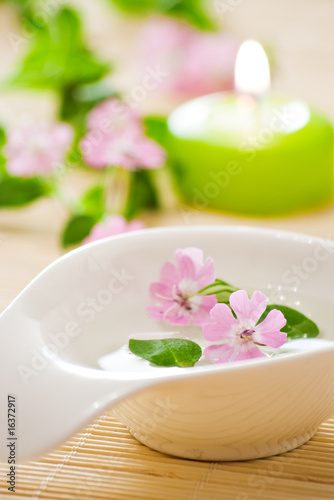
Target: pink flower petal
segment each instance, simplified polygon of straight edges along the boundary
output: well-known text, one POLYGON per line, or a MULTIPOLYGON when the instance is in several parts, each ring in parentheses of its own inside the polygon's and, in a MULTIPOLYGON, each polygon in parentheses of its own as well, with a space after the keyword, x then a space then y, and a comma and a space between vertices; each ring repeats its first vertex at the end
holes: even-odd
POLYGON ((210 315, 213 321, 209 323, 204 323, 202 327, 203 331, 204 338, 208 340, 216 340, 226 338, 231 338, 236 335, 233 331, 237 323, 229 307, 225 304, 216 304, 211 311, 210 315))
POLYGON ((163 321, 164 319, 164 310, 163 306, 151 306, 153 305, 147 307, 147 308, 152 318, 158 321, 163 321))
POLYGON ((228 89, 232 89, 233 81, 235 60, 239 43, 224 33, 209 33, 195 28, 184 22, 168 18, 160 18, 152 17, 143 27, 139 43, 140 51, 138 60, 142 60, 140 69, 147 67, 160 69, 164 76, 159 83, 159 88, 175 92, 181 92, 191 96, 201 95, 228 89))
POLYGON ((111 215, 106 220, 95 225, 92 229, 88 237, 83 240, 82 244, 89 243, 100 239, 122 233, 129 232, 136 230, 142 229, 146 226, 139 220, 134 220, 129 223, 127 221, 123 216, 117 215, 111 215))
POLYGON ((88 129, 99 131, 104 135, 125 130, 129 128, 141 128, 140 120, 134 110, 129 107, 126 103, 117 98, 110 98, 98 104, 89 114, 87 120, 88 129))
POLYGON ((150 285, 150 289, 149 289, 152 300, 156 299, 160 301, 163 300, 172 300, 173 298, 173 290, 171 285, 161 282, 155 282, 150 285))
POLYGON ((254 292, 251 299, 249 299, 246 290, 239 290, 232 293, 230 297, 230 304, 232 308, 236 314, 239 321, 242 322, 245 320, 249 320, 255 325, 265 310, 267 304, 265 295, 261 292, 257 291, 254 292))
POLYGON ((185 255, 186 256, 190 258, 193 262, 193 263, 196 268, 200 268, 203 264, 203 251, 200 249, 192 247, 187 247, 189 248, 179 249, 175 251, 174 256, 175 260, 180 264, 180 263, 185 255))
POLYGON ((263 321, 255 327, 255 332, 253 335, 254 342, 276 348, 279 347, 285 343, 287 338, 287 334, 279 330, 284 327, 287 321, 281 311, 275 309, 271 310, 263 321))
POLYGON ((266 355, 260 351, 258 347, 253 344, 253 342, 244 342, 232 341, 227 343, 219 345, 214 345, 210 346, 204 350, 205 357, 212 359, 217 359, 217 363, 240 361, 261 357, 266 357, 266 355))
POLYGON ((217 300, 215 295, 211 295, 213 296, 202 296, 201 299, 201 303, 195 315, 194 314, 194 319, 193 324, 196 325, 200 326, 207 321, 208 321, 210 314, 210 310, 217 304, 217 300))
POLYGON ((206 358, 216 360, 216 363, 221 363, 229 361, 232 356, 234 353, 234 347, 230 342, 226 342, 228 343, 217 345, 212 345, 206 348, 203 353, 206 358))
POLYGON ((197 277, 199 286, 201 290, 202 289, 211 284, 214 283, 215 279, 215 275, 214 262, 212 258, 208 257, 204 263, 204 265, 199 269, 197 277))
POLYGON ((180 280, 191 280, 195 281, 196 279, 196 264, 191 258, 185 254, 178 260, 179 266, 180 280))
POLYGON ((131 220, 128 224, 126 233, 127 232, 136 231, 141 230, 145 228, 145 224, 140 220, 134 219, 136 220, 131 220))
POLYGON ((164 150, 154 141, 150 139, 143 137, 134 144, 135 154, 137 166, 148 169, 155 169, 159 168, 163 166, 166 160, 166 154, 164 150))
POLYGON ((125 126, 123 130, 118 130, 112 133, 97 133, 95 129, 89 130, 80 142, 80 146, 85 162, 90 166, 94 168, 102 169, 111 165, 123 168, 127 170, 136 170, 139 168, 148 168, 146 169, 160 168, 164 164, 166 155, 164 150, 156 143, 145 136, 143 131, 125 126))
POLYGON ((234 360, 238 361, 255 358, 260 357, 268 357, 264 353, 260 351, 260 350, 253 342, 249 341, 248 342, 244 342, 240 343, 239 349, 237 354, 234 360))
POLYGON ((65 157, 73 139, 73 130, 68 124, 62 123, 50 123, 34 124, 24 124, 8 132, 7 137, 7 143, 4 148, 4 152, 7 159, 7 170, 12 176, 30 177, 38 175, 43 176, 47 176, 51 174, 60 166, 65 162, 65 157))
POLYGON ((175 304, 171 304, 169 308, 169 313, 168 311, 167 315, 165 310, 160 320, 161 321, 166 321, 170 324, 175 325, 183 325, 188 326, 192 324, 193 320, 193 315, 189 313, 187 314, 180 314, 175 304))
POLYGON ((175 265, 169 262, 165 262, 161 270, 160 277, 161 282, 163 282, 171 286, 174 284, 179 283, 180 279, 179 278, 179 270, 177 269, 175 265))

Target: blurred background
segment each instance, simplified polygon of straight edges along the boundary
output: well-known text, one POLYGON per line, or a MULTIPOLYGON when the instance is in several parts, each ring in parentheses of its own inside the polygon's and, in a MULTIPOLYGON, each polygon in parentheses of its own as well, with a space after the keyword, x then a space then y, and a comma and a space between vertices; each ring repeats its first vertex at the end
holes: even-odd
MULTIPOLYGON (((265 48, 271 67, 272 90, 280 94, 302 98, 334 122, 334 101, 332 95, 334 84, 334 3, 330 0, 203 0, 147 0, 140 2, 121 0, 70 1, 52 0, 43 1, 1 0, 0 5, 0 118, 2 151, 0 177, 0 268, 2 279, 0 290, 0 311, 43 268, 64 252, 90 238, 106 235, 101 228, 114 214, 124 216, 127 221, 140 219, 140 223, 149 227, 178 224, 248 224, 296 231, 333 238, 334 209, 332 203, 305 213, 271 217, 253 217, 199 210, 186 206, 175 197, 168 173, 168 156, 162 136, 166 117, 175 107, 191 98, 221 90, 233 90, 234 64, 238 48, 245 39, 256 39, 265 48), (138 148, 154 148, 155 165, 147 165, 142 157, 140 167, 117 169, 117 178, 104 166, 94 164, 85 152, 83 142, 90 132, 89 117, 94 109, 104 113, 100 105, 111 98, 126 104, 136 116, 133 120, 142 127, 138 148), (56 167, 44 163, 46 151, 56 144, 65 151, 63 155, 48 158, 56 167), (62 139, 56 139, 56 127, 65 123, 62 139), (31 162, 41 159, 40 170, 26 159, 31 156, 31 162), (104 202, 112 191, 113 203, 104 202)), ((126 122, 122 127, 129 130, 126 122)))
MULTIPOLYGON (((255 39, 267 47, 271 48, 275 55, 275 70, 272 83, 273 90, 302 97, 334 118, 334 101, 330 98, 333 85, 334 43, 332 25, 334 13, 334 3, 330 0, 283 0, 279 3, 274 0, 229 0, 218 2, 208 0, 203 2, 205 9, 221 30, 240 42, 246 39, 255 39)), ((140 74, 140 62, 134 58, 140 33, 151 14, 141 12, 130 15, 123 13, 112 0, 97 0, 93 3, 85 0, 74 0, 65 2, 77 10, 83 21, 85 37, 88 45, 105 60, 113 63, 114 69, 111 81, 124 92, 130 91, 132 87, 140 83, 140 75, 135 73, 135 68, 140 74)), ((1 78, 9 74, 26 49, 31 33, 22 26, 17 12, 13 7, 13 3, 1 0, 0 5, 0 39, 1 61, 0 74, 1 78), (17 34, 17 39, 9 40, 11 35, 17 34)), ((1 96, 1 116, 9 120, 13 119, 13 113, 22 112, 22 108, 36 112, 35 101, 31 95, 22 102, 18 97, 6 93, 1 96)), ((174 102, 167 102, 157 97, 157 92, 151 92, 140 106, 145 111, 167 111, 173 109, 174 102)), ((43 2, 43 20, 58 7, 65 4, 59 0, 43 2)), ((38 113, 47 112, 41 105, 38 113)), ((124 4, 136 3, 124 0, 124 4)), ((26 2, 17 0, 17 4, 26 2)), ((137 2, 143 6, 146 2, 137 2)))

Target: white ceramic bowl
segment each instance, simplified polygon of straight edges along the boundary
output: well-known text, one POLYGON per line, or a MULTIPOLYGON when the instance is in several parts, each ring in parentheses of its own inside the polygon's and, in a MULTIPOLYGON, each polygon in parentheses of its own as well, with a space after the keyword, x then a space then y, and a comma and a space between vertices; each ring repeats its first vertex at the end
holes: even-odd
POLYGON ((334 414, 334 249, 334 243, 309 236, 247 227, 176 227, 148 230, 119 236, 88 245, 65 256, 50 267, 31 284, 2 316, 1 340, 3 369, 11 374, 11 384, 6 382, 6 392, 19 393, 20 415, 20 447, 23 457, 39 454, 52 448, 111 405, 117 418, 126 424, 133 435, 147 446, 165 453, 198 460, 240 460, 260 458, 288 451, 306 442, 314 433, 320 424, 334 414), (176 327, 156 322, 147 313, 149 284, 158 279, 162 263, 171 260, 175 249, 190 246, 198 247, 215 260, 216 276, 244 289, 263 291, 272 302, 295 307, 319 324, 323 341, 297 341, 290 344, 291 355, 220 365, 201 365, 186 369, 153 367, 143 360, 134 361, 134 356, 124 351, 130 335, 185 333, 176 327), (16 349, 15 362, 8 361, 6 351, 16 349), (39 423, 37 444, 34 434, 38 415, 39 423))

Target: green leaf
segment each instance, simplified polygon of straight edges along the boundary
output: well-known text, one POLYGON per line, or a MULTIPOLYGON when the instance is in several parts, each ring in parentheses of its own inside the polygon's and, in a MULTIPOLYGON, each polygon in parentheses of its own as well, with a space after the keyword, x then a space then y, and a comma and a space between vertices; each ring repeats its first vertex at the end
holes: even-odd
POLYGON ((87 215, 75 215, 69 220, 64 229, 62 235, 61 241, 63 246, 65 247, 78 244, 82 242, 82 240, 88 236, 91 230, 97 221, 94 217, 87 215))
POLYGON ((25 205, 37 199, 50 193, 50 187, 37 178, 28 178, 26 179, 18 177, 5 177, 0 182, 0 207, 17 207, 25 205))
POLYGON ((202 354, 202 350, 200 346, 191 340, 167 338, 169 339, 155 340, 142 340, 130 339, 129 344, 129 348, 132 353, 158 366, 163 366, 167 367, 171 366, 186 367, 192 367, 200 358, 202 354))
POLYGON ((84 195, 81 200, 83 208, 85 215, 91 215, 96 219, 100 219, 105 212, 104 189, 102 185, 96 185, 89 189, 84 195))
POLYGON ((276 309, 280 310, 286 318, 287 323, 283 329, 282 327, 282 331, 287 333, 288 339, 309 338, 313 338, 319 336, 319 328, 314 322, 298 311, 289 307, 276 304, 268 305, 266 310, 263 314, 259 321, 260 323, 264 319, 271 310, 276 309))
POLYGON ((124 11, 135 14, 142 13, 147 14, 151 12, 161 12, 170 15, 183 18, 201 29, 212 29, 214 24, 207 14, 204 7, 205 3, 203 0, 143 0, 139 2, 138 0, 110 0, 124 11))
POLYGON ((96 81, 103 77, 109 69, 107 65, 100 62, 96 57, 85 45, 83 41, 80 19, 74 10, 67 8, 61 8, 55 16, 50 17, 50 21, 34 33, 33 42, 30 49, 21 62, 15 75, 9 82, 10 86, 42 88, 50 88, 67 93, 72 91, 78 85, 96 81))
POLYGON ((111 97, 120 97, 120 95, 109 83, 104 80, 100 80, 100 81, 72 86, 65 88, 63 94, 63 101, 60 116, 61 118, 66 120, 76 118, 76 123, 72 121, 72 126, 80 125, 82 129, 80 131, 81 138, 85 130, 85 125, 81 126, 85 123, 85 118, 92 108, 102 101, 111 97))
POLYGON ((204 288, 197 293, 203 295, 211 295, 215 294, 218 302, 223 303, 229 305, 229 299, 231 294, 239 289, 228 283, 217 278, 214 283, 204 288))
POLYGON ((8 174, 6 170, 6 160, 4 156, 3 157, 2 149, 6 142, 6 137, 4 129, 0 127, 0 180, 1 182, 1 178, 7 178, 8 176, 8 174))
POLYGON ((182 0, 178 1, 174 1, 173 4, 168 11, 169 14, 183 18, 200 29, 205 30, 211 30, 215 29, 215 24, 210 18, 207 14, 204 8, 204 2, 201 0, 182 0))
POLYGON ((0 149, 5 145, 6 141, 6 137, 4 129, 0 127, 0 149))
POLYGON ((160 116, 155 116, 151 115, 153 116, 148 116, 143 119, 144 123, 146 135, 161 145, 162 147, 167 148, 168 135, 167 118, 160 116))
POLYGON ((148 12, 150 10, 154 9, 156 2, 157 4, 156 0, 141 0, 140 2, 137 0, 112 0, 113 3, 123 10, 132 13, 148 12))
POLYGON ((157 191, 151 176, 155 173, 147 170, 139 170, 137 171, 131 172, 129 191, 127 202, 124 212, 124 216, 129 220, 136 216, 141 211, 147 209, 155 209, 159 208, 159 201, 157 191))

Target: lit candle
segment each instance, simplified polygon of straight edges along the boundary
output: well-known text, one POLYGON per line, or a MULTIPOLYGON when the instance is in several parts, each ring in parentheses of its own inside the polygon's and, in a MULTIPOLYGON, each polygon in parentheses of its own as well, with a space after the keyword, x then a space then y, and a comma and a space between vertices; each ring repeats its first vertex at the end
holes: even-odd
POLYGON ((270 86, 270 76, 267 58, 261 46, 257 42, 247 41, 241 47, 237 58, 235 74, 236 93, 218 93, 205 96, 184 103, 171 114, 168 120, 170 150, 173 161, 173 170, 176 186, 183 200, 197 208, 209 208, 254 215, 277 215, 305 210, 331 202, 333 195, 333 130, 331 124, 323 115, 312 109, 302 100, 285 98, 268 94, 270 86))

